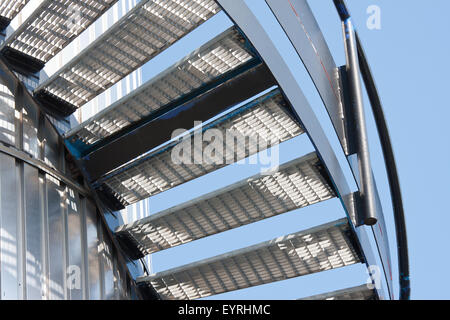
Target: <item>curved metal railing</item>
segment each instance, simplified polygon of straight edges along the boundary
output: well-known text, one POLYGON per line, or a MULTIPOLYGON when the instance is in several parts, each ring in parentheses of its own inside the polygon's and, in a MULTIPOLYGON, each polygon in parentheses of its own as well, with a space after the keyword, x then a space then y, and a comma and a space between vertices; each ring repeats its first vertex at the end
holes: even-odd
MULTIPOLYGON (((372 73, 363 48, 357 33, 355 31, 360 71, 366 88, 366 89, 372 109, 383 153, 389 184, 393 208, 397 243, 399 278, 400 291, 399 300, 409 300, 410 296, 409 262, 407 236, 404 209, 398 173, 393 149, 386 120, 381 101, 372 73)), ((343 22, 351 17, 344 0, 333 0, 340 17, 343 22)))

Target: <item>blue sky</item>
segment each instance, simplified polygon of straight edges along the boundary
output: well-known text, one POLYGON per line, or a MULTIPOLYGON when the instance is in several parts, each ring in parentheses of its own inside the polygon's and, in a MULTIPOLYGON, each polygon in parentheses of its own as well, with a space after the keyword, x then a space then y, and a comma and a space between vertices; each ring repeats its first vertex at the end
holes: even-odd
MULTIPOLYGON (((412 299, 449 299, 447 271, 450 258, 447 246, 450 242, 450 234, 447 230, 450 220, 448 205, 450 173, 450 153, 447 120, 450 116, 450 103, 447 96, 450 68, 447 60, 450 56, 450 42, 446 40, 450 25, 450 2, 446 0, 421 1, 417 0, 346 0, 363 41, 382 99, 397 159, 404 200, 407 223, 411 271, 412 299), (367 7, 374 4, 381 8, 381 30, 370 30, 366 27, 367 7)), ((244 247, 344 217, 344 213, 339 200, 335 199, 155 254, 152 258, 154 272, 160 271, 244 247)), ((358 285, 365 283, 367 276, 363 264, 220 295, 214 298, 227 299, 293 299, 358 285)), ((151 213, 156 212, 251 176, 260 171, 257 166, 233 165, 158 195, 150 199, 151 213)), ((231 25, 223 12, 150 62, 143 68, 143 80, 146 81, 231 25)), ((310 5, 321 27, 337 65, 344 65, 345 61, 340 23, 331 0, 309 0, 310 5)), ((396 262, 395 237, 389 192, 384 170, 384 163, 371 116, 368 111, 369 129, 373 164, 391 238, 392 259, 396 262)), ((296 61, 295 53, 285 40, 279 39, 279 46, 286 46, 286 59, 291 59, 306 97, 323 122, 326 132, 330 130, 321 100, 302 66, 296 61)), ((314 149, 304 135, 280 145, 280 161, 283 163, 308 153, 314 149)), ((270 25, 264 0, 247 0, 264 19, 264 24, 270 25)), ((395 283, 398 276, 394 273, 395 283)), ((366 109, 370 108, 366 100, 366 109)))

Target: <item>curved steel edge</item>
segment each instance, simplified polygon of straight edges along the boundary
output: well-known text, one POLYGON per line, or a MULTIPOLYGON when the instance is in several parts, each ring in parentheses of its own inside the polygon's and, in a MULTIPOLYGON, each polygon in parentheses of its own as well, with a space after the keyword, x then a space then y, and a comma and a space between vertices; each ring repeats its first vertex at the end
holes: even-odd
MULTIPOLYGON (((315 85, 321 97, 344 151, 348 158, 349 163, 360 190, 364 190, 360 177, 360 165, 354 163, 355 157, 358 161, 362 158, 357 143, 365 139, 356 139, 355 134, 357 130, 355 126, 354 114, 351 102, 348 98, 349 87, 347 83, 347 66, 338 69, 336 65, 318 24, 306 0, 265 0, 300 57, 315 85)), ((392 273, 390 252, 383 212, 372 171, 368 170, 368 175, 373 178, 370 182, 372 198, 372 214, 379 220, 368 232, 373 233, 375 240, 374 250, 378 251, 383 269, 389 294, 393 299, 392 273)), ((364 212, 369 211, 364 208, 363 198, 359 194, 355 194, 358 206, 358 211, 354 213, 356 219, 356 227, 364 223, 364 212)), ((356 52, 355 37, 353 33, 348 39, 352 48, 353 69, 359 72, 356 61, 356 52)), ((361 86, 357 77, 359 96, 361 96, 361 86)), ((350 33, 354 28, 347 28, 350 33)), ((349 18, 348 11, 344 8, 346 13, 349 18)))
MULTIPOLYGON (((305 129, 319 156, 333 181, 336 190, 346 212, 349 221, 360 242, 361 250, 367 265, 377 265, 378 263, 373 255, 369 240, 369 236, 365 228, 356 228, 354 215, 355 211, 352 201, 352 193, 342 169, 331 145, 321 125, 296 80, 292 72, 279 52, 277 48, 258 20, 244 0, 215 0, 230 18, 241 30, 252 44, 257 50, 261 58, 266 64, 274 76, 285 97, 292 107, 297 119, 305 129)), ((380 298, 388 297, 382 288, 377 288, 377 293, 380 298)))
POLYGON ((324 104, 345 153, 350 155, 349 144, 346 132, 344 108, 340 91, 340 76, 336 64, 320 28, 307 1, 308 0, 265 0, 280 25, 298 54, 313 81, 316 88, 324 104))

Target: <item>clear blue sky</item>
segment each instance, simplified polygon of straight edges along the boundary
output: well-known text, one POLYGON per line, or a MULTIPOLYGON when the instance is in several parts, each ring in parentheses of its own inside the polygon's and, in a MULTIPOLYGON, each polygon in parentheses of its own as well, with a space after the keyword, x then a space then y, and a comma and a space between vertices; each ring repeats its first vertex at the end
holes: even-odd
MULTIPOLYGON (((450 173, 450 147, 447 121, 450 117, 450 103, 448 97, 450 45, 448 41, 450 2, 446 0, 421 1, 417 0, 346 0, 350 9, 366 50, 384 105, 397 159, 404 199, 407 223, 411 271, 412 299, 450 299, 448 288, 450 284, 447 274, 450 257, 448 246, 450 242, 450 211, 448 206, 450 173), (374 4, 381 8, 381 30, 370 30, 366 27, 367 7, 374 4)), ((153 255, 153 272, 160 271, 247 246, 343 217, 344 213, 338 199, 329 201, 165 251, 153 255)), ((344 288, 365 283, 367 277, 363 264, 220 295, 214 298, 227 299, 293 299, 344 288)), ((156 212, 251 176, 260 170, 255 166, 233 165, 156 196, 150 200, 151 212, 156 212)), ((145 66, 143 72, 144 82, 166 68, 231 24, 225 16, 221 14, 181 41, 145 66)), ((315 14, 338 65, 345 64, 341 30, 338 18, 331 0, 309 0, 310 6, 315 14)), ((384 165, 373 124, 373 119, 369 118, 372 158, 391 239, 392 259, 396 261, 395 243, 391 204, 384 172, 384 165)), ((280 145, 280 159, 282 163, 314 150, 305 135, 280 145)), ((316 110, 323 109, 323 105, 314 88, 301 66, 295 66, 299 69, 298 78, 310 103, 316 110)), ((247 0, 254 6, 259 6, 257 14, 267 14, 263 0, 247 0)), ((293 51, 287 54, 287 59, 295 59, 293 51)), ((287 44, 280 39, 280 47, 287 44)), ((269 18, 265 23, 270 24, 269 18)))

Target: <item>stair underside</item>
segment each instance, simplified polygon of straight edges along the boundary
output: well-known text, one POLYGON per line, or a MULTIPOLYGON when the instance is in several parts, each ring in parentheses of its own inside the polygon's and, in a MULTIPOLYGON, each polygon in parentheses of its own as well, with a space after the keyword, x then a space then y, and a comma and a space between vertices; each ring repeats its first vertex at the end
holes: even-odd
POLYGON ((214 0, 204 0, 200 1, 188 0, 181 1, 171 0, 160 1, 152 0, 143 0, 127 14, 54 75, 40 85, 35 91, 38 96, 51 95, 77 108, 83 105, 143 65, 148 61, 169 47, 220 11, 214 0))
POLYGON ((376 294, 374 289, 369 289, 367 285, 362 285, 360 286, 336 291, 328 293, 322 294, 317 295, 301 299, 300 300, 376 300, 376 294))
POLYGON ((360 258, 352 244, 352 235, 347 219, 343 219, 294 234, 279 238, 212 258, 148 276, 137 279, 138 284, 152 286, 163 299, 183 299, 188 300, 201 298, 232 291, 292 278, 346 266, 360 262, 360 258))
POLYGON ((222 189, 127 225, 117 228, 116 233, 121 240, 128 242, 128 246, 134 246, 143 256, 190 242, 202 238, 262 220, 277 215, 327 200, 335 196, 334 192, 316 154, 313 153, 283 165, 273 174, 260 174, 244 180, 222 189))
POLYGON ((203 132, 209 129, 217 129, 216 133, 220 132, 218 139, 227 139, 227 133, 236 137, 233 150, 233 143, 224 143, 223 140, 217 144, 223 148, 217 148, 217 153, 211 155, 204 150, 211 144, 207 141, 197 143, 195 137, 199 131, 195 131, 179 140, 141 157, 130 163, 110 173, 93 184, 98 188, 106 189, 125 206, 132 204, 224 167, 228 165, 247 158, 252 155, 302 134, 303 130, 300 126, 291 116, 284 99, 279 91, 275 90, 205 126, 203 132), (184 159, 185 154, 182 150, 191 150, 191 154, 184 159))

